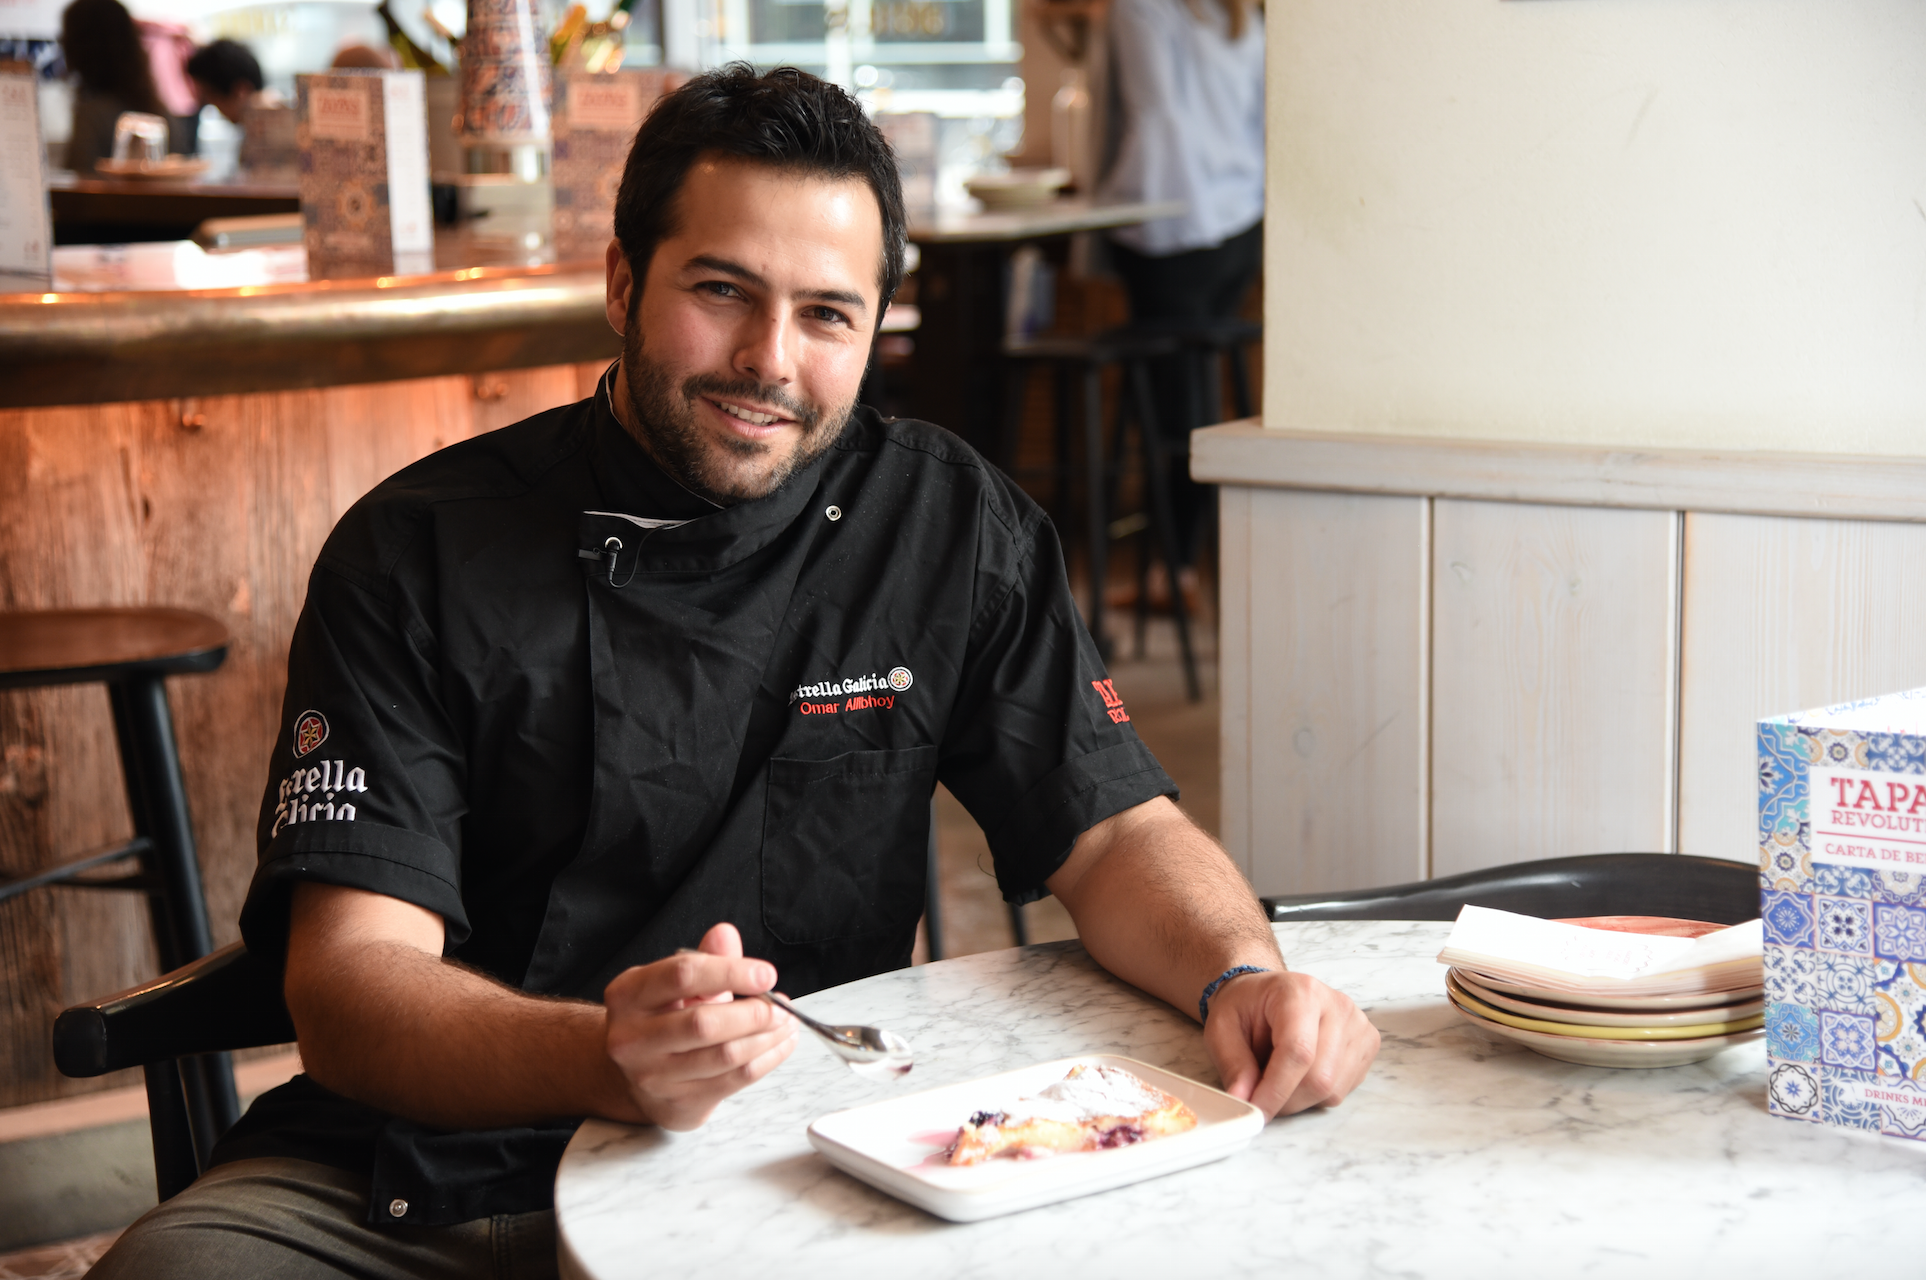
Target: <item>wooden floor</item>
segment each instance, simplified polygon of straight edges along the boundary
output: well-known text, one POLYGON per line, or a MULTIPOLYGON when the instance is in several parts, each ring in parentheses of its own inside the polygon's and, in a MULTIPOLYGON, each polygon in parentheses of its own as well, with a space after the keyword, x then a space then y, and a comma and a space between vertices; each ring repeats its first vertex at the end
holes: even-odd
POLYGON ((121 1231, 115 1230, 100 1234, 0 1255, 0 1280, 78 1280, 85 1275, 118 1237, 121 1231))

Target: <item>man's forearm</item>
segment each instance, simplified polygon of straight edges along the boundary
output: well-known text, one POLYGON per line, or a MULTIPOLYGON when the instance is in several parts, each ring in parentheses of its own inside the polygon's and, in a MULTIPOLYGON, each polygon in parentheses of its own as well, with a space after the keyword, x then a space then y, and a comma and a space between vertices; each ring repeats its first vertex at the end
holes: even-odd
POLYGON ((294 931, 298 946, 291 945, 286 990, 307 1072, 331 1090, 396 1115, 447 1128, 501 1127, 549 1118, 592 1114, 631 1120, 642 1119, 606 1049, 606 1015, 599 1004, 529 997, 416 945, 340 927, 340 913, 367 906, 323 886, 302 886, 324 892, 296 902, 294 931), (333 930, 312 927, 333 912, 333 930))
POLYGON ((1119 814, 1086 832, 1049 886, 1071 912, 1084 946, 1108 971, 1194 1016, 1199 996, 1206 985, 1229 968, 1244 964, 1274 968, 1283 965, 1274 936, 1246 882, 1219 846, 1167 800, 1160 799, 1119 814))

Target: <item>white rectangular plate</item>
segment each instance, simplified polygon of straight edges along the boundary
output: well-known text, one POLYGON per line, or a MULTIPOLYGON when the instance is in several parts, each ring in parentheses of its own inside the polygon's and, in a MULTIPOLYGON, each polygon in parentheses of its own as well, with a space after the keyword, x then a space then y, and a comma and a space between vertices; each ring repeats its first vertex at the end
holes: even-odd
POLYGON ((833 1164, 862 1181, 937 1216, 956 1222, 976 1221, 1110 1189, 1224 1158, 1247 1145, 1264 1126, 1259 1109, 1213 1088, 1129 1058, 1111 1055, 1088 1055, 1054 1061, 831 1114, 816 1121, 807 1132, 812 1145, 833 1164), (1109 1150, 1023 1160, 1002 1158, 971 1166, 949 1166, 942 1154, 960 1127, 975 1111, 998 1108, 1056 1083, 1078 1064, 1119 1066, 1184 1101, 1198 1115, 1199 1125, 1190 1131, 1109 1150))

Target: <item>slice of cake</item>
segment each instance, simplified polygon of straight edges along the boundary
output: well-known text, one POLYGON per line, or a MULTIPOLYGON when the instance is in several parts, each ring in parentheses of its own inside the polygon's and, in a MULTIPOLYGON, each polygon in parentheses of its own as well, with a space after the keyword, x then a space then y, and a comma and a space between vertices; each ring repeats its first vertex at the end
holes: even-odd
POLYGON ((1020 1158, 1035 1158, 1065 1152, 1090 1151, 1119 1147, 1192 1129, 1198 1122, 1195 1113, 1182 1101, 1118 1067, 1098 1064, 1074 1066, 1064 1079, 1001 1110, 976 1112, 961 1128, 948 1156, 951 1164, 973 1165, 1004 1155, 1020 1158))

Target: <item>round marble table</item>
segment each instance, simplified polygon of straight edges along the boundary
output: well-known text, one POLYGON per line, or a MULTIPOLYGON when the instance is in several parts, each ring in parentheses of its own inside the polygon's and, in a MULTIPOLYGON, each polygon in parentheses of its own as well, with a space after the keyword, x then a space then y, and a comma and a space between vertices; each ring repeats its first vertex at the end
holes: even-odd
POLYGON ((1113 1191, 975 1224, 947 1224, 841 1174, 810 1149, 804 1130, 816 1117, 906 1089, 927 1088, 1072 1054, 1116 1051, 1216 1084, 1196 1025, 1101 971, 1074 941, 989 953, 891 973, 806 997, 801 1006, 827 1021, 871 1021, 909 1036, 919 1065, 903 1086, 865 1083, 807 1040, 780 1070, 722 1107, 704 1129, 684 1135, 591 1121, 578 1132, 561 1163, 556 1190, 563 1275, 604 1280, 669 1276, 1106 1277, 1214 1275, 1613 1276, 1913 1274, 1919 1255, 1911 1218, 1926 1174, 1926 1146, 1811 1127, 1766 1115, 1762 1042, 1732 1048, 1703 1064, 1662 1070, 1610 1070, 1557 1063, 1477 1031, 1448 1008, 1436 955, 1450 926, 1436 923, 1326 923, 1275 926, 1290 962, 1353 996, 1384 1035, 1373 1072, 1343 1106, 1273 1121, 1249 1148, 1223 1161, 1113 1191))

